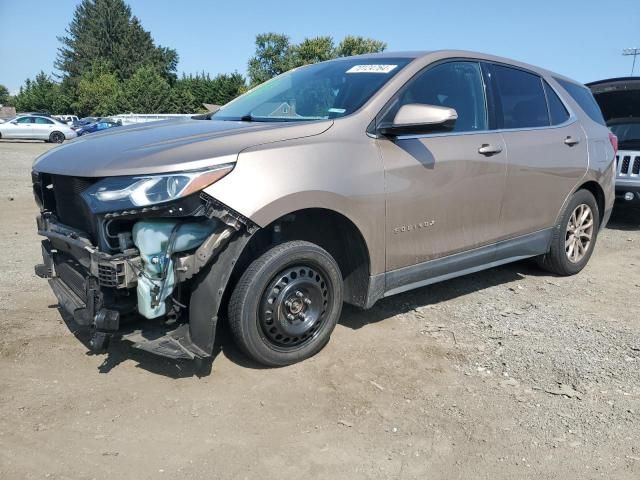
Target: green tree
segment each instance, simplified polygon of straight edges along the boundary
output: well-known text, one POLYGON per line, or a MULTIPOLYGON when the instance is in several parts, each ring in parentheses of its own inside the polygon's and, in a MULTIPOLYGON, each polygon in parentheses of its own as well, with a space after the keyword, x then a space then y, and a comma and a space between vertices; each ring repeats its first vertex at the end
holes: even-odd
POLYGON ((168 102, 168 112, 173 113, 195 113, 201 110, 201 106, 189 87, 188 83, 179 79, 171 89, 168 102))
POLYGON ((209 75, 204 73, 195 75, 184 76, 176 82, 172 89, 172 93, 171 110, 177 113, 183 113, 177 111, 178 107, 175 105, 184 105, 187 99, 191 98, 184 93, 187 91, 192 95, 192 101, 190 110, 185 110, 186 107, 183 106, 184 113, 190 113, 201 111, 203 103, 222 105, 227 103, 246 91, 247 88, 245 78, 240 74, 236 72, 231 74, 222 74, 218 75, 213 78, 209 75))
POLYGON ((9 105, 11 102, 11 97, 9 93, 9 91, 6 86, 0 84, 0 105, 9 105))
POLYGON ((388 45, 385 42, 359 36, 346 36, 340 43, 337 48, 335 53, 337 57, 342 57, 372 53, 378 53, 384 51, 388 45))
POLYGON ((107 63, 96 63, 92 68, 81 76, 76 92, 76 99, 73 105, 74 111, 80 116, 105 116, 117 114, 119 110, 119 103, 122 97, 121 85, 116 75, 110 71, 107 63))
POLYGON ((254 56, 249 60, 248 67, 248 71, 250 82, 252 86, 259 84, 290 69, 290 51, 291 47, 289 37, 283 34, 271 33, 264 33, 256 36, 256 51, 254 56))
POLYGON ((63 73, 63 78, 73 86, 77 85, 84 72, 88 71, 97 62, 107 62, 120 80, 128 80, 142 66, 152 67, 167 81, 174 81, 178 57, 176 50, 156 46, 149 32, 144 30, 138 18, 132 15, 130 7, 122 0, 83 0, 75 9, 74 17, 66 30, 66 35, 58 38, 62 45, 58 50, 55 67, 63 73))
POLYGON ((287 71, 292 68, 300 66, 333 59, 339 57, 381 52, 386 49, 386 43, 378 40, 357 36, 347 36, 335 47, 333 38, 329 36, 322 36, 310 38, 306 38, 298 44, 292 44, 287 35, 274 33, 265 33, 256 36, 256 50, 254 56, 249 60, 248 69, 250 85, 254 86, 287 71))
POLYGON ((63 93, 60 85, 52 80, 50 76, 41 71, 33 80, 27 79, 23 87, 15 98, 16 109, 19 111, 41 111, 53 113, 67 113, 70 107, 69 100, 63 93))
POLYGON ((289 66, 292 68, 328 60, 335 58, 335 52, 333 38, 329 36, 322 36, 313 38, 306 38, 301 43, 290 48, 290 59, 289 66))
POLYGON ((142 113, 165 113, 169 111, 171 106, 170 102, 171 88, 168 82, 153 67, 143 66, 136 71, 131 78, 124 82, 123 86, 122 101, 121 105, 127 112, 142 113))
POLYGON ((230 74, 222 74, 218 75, 211 80, 210 94, 203 103, 210 103, 219 105, 223 105, 227 103, 245 92, 247 89, 245 78, 240 74, 236 72, 230 74))

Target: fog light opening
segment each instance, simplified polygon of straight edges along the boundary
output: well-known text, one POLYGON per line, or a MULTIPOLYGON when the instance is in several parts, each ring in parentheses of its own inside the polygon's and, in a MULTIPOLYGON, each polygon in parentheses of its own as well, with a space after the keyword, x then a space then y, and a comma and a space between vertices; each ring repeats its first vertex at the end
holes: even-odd
POLYGON ((634 198, 634 193, 632 192, 626 192, 624 196, 624 199, 627 201, 632 201, 634 198))

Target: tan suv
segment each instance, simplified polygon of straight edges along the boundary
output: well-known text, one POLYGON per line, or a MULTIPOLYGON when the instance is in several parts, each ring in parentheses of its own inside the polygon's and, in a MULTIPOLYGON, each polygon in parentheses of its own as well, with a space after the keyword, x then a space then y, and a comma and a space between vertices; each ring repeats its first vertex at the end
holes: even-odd
POLYGON ((537 257, 541 266, 559 275, 574 275, 586 265, 593 251, 599 228, 607 223, 614 199, 614 142, 588 89, 574 81, 532 66, 492 56, 460 51, 389 53, 340 59, 292 70, 246 93, 203 121, 194 119, 130 126, 78 139, 43 155, 34 163, 33 186, 41 212, 38 221, 45 261, 35 271, 49 281, 62 307, 80 324, 93 328, 91 348, 103 350, 114 333, 134 342, 138 348, 174 358, 206 358, 213 354, 218 318, 226 319, 237 344, 255 361, 272 366, 288 365, 314 355, 327 343, 345 302, 367 309, 383 297, 527 257, 537 257))

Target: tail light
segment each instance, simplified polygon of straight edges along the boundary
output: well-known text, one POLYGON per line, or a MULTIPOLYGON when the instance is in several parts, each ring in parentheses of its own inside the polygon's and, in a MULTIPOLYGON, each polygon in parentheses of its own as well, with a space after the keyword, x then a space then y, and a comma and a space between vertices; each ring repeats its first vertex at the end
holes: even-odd
POLYGON ((614 150, 614 155, 617 154, 618 150, 618 139, 616 135, 611 132, 609 132, 609 139, 614 150))

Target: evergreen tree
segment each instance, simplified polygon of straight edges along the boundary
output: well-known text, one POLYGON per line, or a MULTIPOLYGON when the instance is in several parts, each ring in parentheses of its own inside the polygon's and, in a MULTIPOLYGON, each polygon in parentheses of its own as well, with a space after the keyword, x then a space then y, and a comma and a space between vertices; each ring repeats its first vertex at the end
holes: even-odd
POLYGON ((9 93, 9 91, 4 85, 0 84, 0 105, 9 105, 11 101, 11 97, 9 93))
POLYGON ((124 82, 121 107, 128 112, 137 113, 166 113, 170 108, 170 99, 171 87, 167 81, 152 67, 142 66, 135 72, 131 78, 124 82))
POLYGON ((171 89, 168 104, 168 111, 171 113, 195 113, 201 110, 201 106, 190 88, 188 83, 184 80, 178 80, 171 89))
POLYGON ((178 58, 175 50, 156 46, 149 32, 144 30, 139 20, 132 15, 130 7, 122 0, 83 0, 76 8, 73 19, 66 30, 66 35, 58 38, 62 45, 59 49, 55 65, 63 74, 63 78, 73 86, 77 85, 83 73, 91 69, 96 62, 108 62, 120 80, 127 80, 142 66, 152 67, 167 81, 174 81, 178 58))
POLYGON ((120 103, 122 99, 121 85, 116 75, 110 71, 109 65, 103 62, 98 62, 92 66, 92 68, 81 76, 76 92, 76 99, 73 103, 73 109, 80 117, 89 116, 106 116, 119 113, 120 103))
POLYGON ((15 106, 18 111, 36 111, 52 113, 65 113, 70 110, 69 99, 63 93, 60 85, 52 80, 50 76, 41 71, 33 80, 27 79, 24 86, 20 88, 20 91, 15 98, 15 106))

